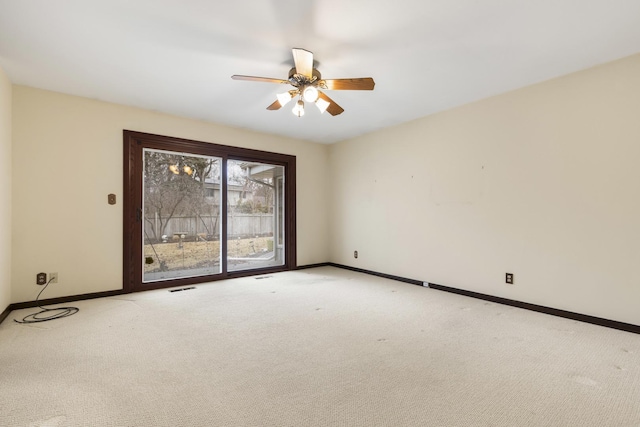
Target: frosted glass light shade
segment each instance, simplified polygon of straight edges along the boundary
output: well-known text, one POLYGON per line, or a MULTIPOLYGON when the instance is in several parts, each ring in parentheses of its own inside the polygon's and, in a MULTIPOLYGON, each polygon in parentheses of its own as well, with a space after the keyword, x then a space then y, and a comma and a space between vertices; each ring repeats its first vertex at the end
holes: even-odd
POLYGON ((292 111, 292 113, 298 117, 302 117, 304 114, 304 103, 302 100, 298 100, 296 104, 293 108, 292 111))
POLYGON ((310 102, 315 102, 318 98, 318 91, 316 87, 312 86, 307 86, 303 91, 303 97, 305 101, 310 102))
POLYGON ((319 97, 315 103, 316 107, 317 106, 321 113, 324 113, 327 109, 330 104, 329 102, 319 97))
POLYGON ((283 106, 285 105, 292 99, 292 95, 289 92, 285 92, 283 93, 277 94, 277 97, 278 101, 282 107, 283 106))

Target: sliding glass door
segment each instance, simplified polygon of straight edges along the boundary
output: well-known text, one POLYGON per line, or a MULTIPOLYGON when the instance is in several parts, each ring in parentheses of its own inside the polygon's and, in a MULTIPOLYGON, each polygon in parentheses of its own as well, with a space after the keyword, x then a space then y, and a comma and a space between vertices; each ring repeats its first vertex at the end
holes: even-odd
POLYGON ((143 156, 143 250, 143 282, 217 274, 221 273, 221 246, 220 242, 221 230, 221 158, 149 149, 143 149, 143 156))
POLYGON ((295 157, 273 153, 125 131, 124 268, 125 291, 175 286, 243 275, 285 270, 295 268, 295 157))
POLYGON ((229 160, 227 164, 227 264, 229 272, 263 267, 284 265, 284 237, 279 231, 284 228, 283 201, 282 197, 284 177, 284 166, 237 160, 229 160))

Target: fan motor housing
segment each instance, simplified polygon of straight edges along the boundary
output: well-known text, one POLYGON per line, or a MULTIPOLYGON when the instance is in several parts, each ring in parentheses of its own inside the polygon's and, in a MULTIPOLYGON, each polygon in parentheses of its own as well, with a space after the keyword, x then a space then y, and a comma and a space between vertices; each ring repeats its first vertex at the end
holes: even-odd
POLYGON ((319 82, 321 79, 321 73, 315 68, 313 68, 312 73, 312 79, 309 79, 305 76, 296 73, 296 68, 294 67, 290 69, 288 79, 291 84, 295 87, 299 87, 304 86, 309 84, 313 81, 314 82, 319 82))

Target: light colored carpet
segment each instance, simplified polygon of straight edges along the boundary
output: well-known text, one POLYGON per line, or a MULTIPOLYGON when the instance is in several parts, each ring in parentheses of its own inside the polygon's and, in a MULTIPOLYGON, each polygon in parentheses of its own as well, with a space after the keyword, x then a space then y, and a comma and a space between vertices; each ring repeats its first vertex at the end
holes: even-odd
POLYGON ((172 293, 162 290, 73 303, 81 312, 69 318, 28 326, 12 322, 36 310, 28 309, 13 312, 0 327, 0 426, 485 426, 640 426, 640 335, 618 331, 330 267, 313 269, 197 285, 196 289, 172 293))

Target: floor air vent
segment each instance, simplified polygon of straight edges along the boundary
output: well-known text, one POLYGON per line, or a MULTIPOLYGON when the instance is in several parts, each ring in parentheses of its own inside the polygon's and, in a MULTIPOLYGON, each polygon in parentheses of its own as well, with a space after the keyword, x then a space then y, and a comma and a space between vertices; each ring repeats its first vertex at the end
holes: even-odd
POLYGON ((182 288, 169 290, 169 292, 177 292, 189 290, 195 289, 195 287, 185 287, 187 288, 182 288))

